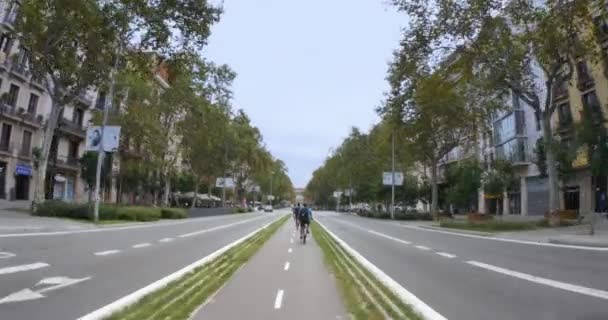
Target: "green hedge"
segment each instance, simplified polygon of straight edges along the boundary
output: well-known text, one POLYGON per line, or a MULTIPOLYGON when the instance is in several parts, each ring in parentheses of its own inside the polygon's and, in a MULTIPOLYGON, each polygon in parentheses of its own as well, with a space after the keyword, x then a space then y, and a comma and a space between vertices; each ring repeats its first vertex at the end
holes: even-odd
MULTIPOLYGON (((118 220, 141 221, 155 221, 161 219, 161 209, 150 207, 122 206, 111 205, 100 205, 99 216, 99 220, 118 220)), ((91 204, 71 203, 53 200, 49 200, 37 206, 37 211, 33 214, 38 216, 63 217, 75 219, 82 219, 91 220, 93 215, 93 208, 91 204)), ((172 219, 181 218, 186 218, 185 212, 180 212, 179 209, 170 209, 171 213, 170 215, 172 219)))
POLYGON ((124 207, 118 207, 116 213, 117 219, 121 220, 138 221, 155 221, 161 219, 161 212, 160 208, 147 207, 131 206, 124 207))
POLYGON ((187 217, 187 213, 184 209, 176 208, 162 208, 161 211, 161 218, 164 219, 182 219, 187 217))
POLYGON ((401 212, 396 212, 395 215, 395 219, 398 220, 411 220, 409 221, 418 220, 431 221, 433 220, 433 216, 429 213, 425 213, 401 212))

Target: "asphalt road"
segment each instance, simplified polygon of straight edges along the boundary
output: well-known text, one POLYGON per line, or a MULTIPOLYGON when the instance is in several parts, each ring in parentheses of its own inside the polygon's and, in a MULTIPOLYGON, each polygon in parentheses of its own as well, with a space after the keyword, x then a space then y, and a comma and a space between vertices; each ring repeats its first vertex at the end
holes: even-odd
POLYGON ((492 240, 481 237, 458 235, 417 228, 411 224, 370 219, 334 213, 316 213, 315 218, 348 244, 404 287, 445 317, 449 319, 485 320, 490 319, 604 320, 608 318, 608 251, 583 250, 557 246, 548 246, 492 240))
POLYGON ((275 219, 284 211, 271 214, 256 213, 193 219, 137 226, 21 234, 0 234, 0 319, 19 320, 58 320, 75 319, 97 309, 184 267, 275 219))
POLYGON ((319 319, 349 319, 339 296, 334 277, 328 271, 324 264, 322 252, 310 234, 306 245, 301 243, 292 220, 289 220, 261 249, 210 301, 199 310, 192 320, 254 319, 292 319, 296 320, 319 319))

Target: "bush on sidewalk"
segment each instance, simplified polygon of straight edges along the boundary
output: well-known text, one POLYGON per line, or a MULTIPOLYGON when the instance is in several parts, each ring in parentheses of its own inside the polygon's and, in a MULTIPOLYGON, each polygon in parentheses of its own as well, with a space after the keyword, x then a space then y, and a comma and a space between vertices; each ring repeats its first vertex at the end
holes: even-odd
POLYGON ((161 210, 158 208, 149 207, 131 206, 125 207, 118 207, 117 212, 117 219, 121 220, 138 221, 158 221, 161 217, 161 210))
POLYGON ((161 218, 164 219, 182 219, 187 217, 187 213, 184 209, 176 208, 162 208, 161 211, 161 218))
POLYGON ((91 207, 87 204, 69 203, 61 201, 54 200, 50 200, 42 203, 37 206, 36 210, 33 214, 38 216, 59 217, 64 217, 76 219, 90 219, 92 215, 91 207))

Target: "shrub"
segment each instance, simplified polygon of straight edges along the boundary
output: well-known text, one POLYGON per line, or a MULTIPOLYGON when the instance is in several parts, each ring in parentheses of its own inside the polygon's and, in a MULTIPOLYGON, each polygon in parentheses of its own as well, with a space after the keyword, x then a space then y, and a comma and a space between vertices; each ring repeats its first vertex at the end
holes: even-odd
POLYGON ((118 219, 117 216, 118 206, 114 205, 102 204, 100 204, 99 211, 99 219, 102 220, 113 220, 118 219))
POLYGON ((238 207, 233 209, 233 213, 246 213, 248 212, 247 208, 244 208, 238 207))
POLYGON ((374 211, 371 217, 379 219, 390 219, 390 213, 383 211, 374 211))
POLYGON ((396 212, 395 215, 395 219, 398 220, 406 220, 410 221, 417 220, 431 221, 433 220, 433 216, 429 213, 423 213, 403 212, 396 212))
POLYGON ((187 213, 184 209, 176 208, 162 208, 161 211, 161 218, 164 219, 182 219, 187 217, 187 213))
POLYGON ((155 221, 161 219, 161 211, 159 208, 147 207, 127 206, 129 207, 118 207, 117 212, 117 218, 121 220, 140 221, 155 221))
POLYGON ((92 211, 90 206, 86 204, 73 203, 69 203, 61 201, 54 200, 50 200, 38 205, 37 209, 34 215, 42 216, 57 217, 64 217, 78 219, 90 219, 92 215, 92 211))

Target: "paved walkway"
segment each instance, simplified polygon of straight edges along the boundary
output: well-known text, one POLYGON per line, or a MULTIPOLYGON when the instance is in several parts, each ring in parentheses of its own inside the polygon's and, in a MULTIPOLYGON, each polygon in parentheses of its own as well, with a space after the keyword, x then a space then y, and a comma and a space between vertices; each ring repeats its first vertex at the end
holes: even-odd
POLYGON ((311 236, 306 245, 302 244, 294 231, 295 227, 290 219, 258 252, 208 303, 200 309, 193 319, 198 320, 229 319, 321 319, 349 319, 340 298, 333 276, 328 271, 323 261, 322 251, 311 236))

